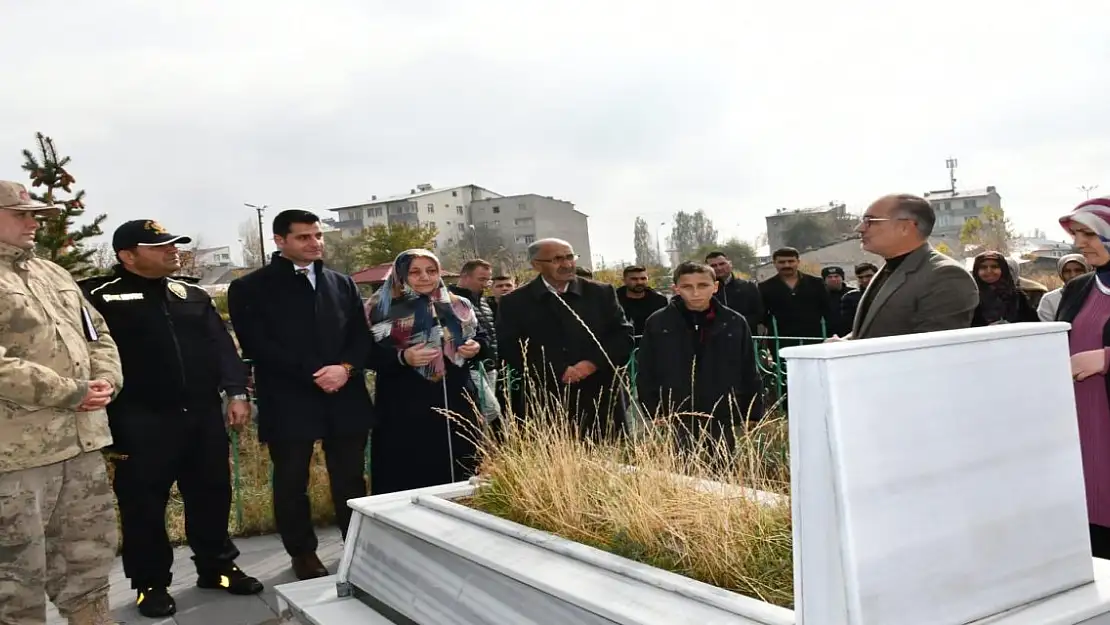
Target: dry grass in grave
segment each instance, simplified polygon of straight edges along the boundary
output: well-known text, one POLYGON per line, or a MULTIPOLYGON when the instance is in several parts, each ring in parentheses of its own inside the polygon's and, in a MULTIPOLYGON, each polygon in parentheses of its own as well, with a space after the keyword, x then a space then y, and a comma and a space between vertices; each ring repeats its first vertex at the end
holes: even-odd
POLYGON ((788 497, 773 505, 761 504, 746 496, 697 489, 692 481, 675 476, 712 480, 730 486, 787 494, 789 487, 786 420, 772 417, 738 433, 738 449, 725 470, 704 459, 678 453, 667 425, 648 425, 633 441, 595 444, 582 441, 568 424, 568 417, 555 411, 523 423, 506 418, 503 438, 483 443, 481 472, 484 482, 472 497, 460 502, 488 513, 606 551, 781 606, 793 608, 791 510, 788 497))

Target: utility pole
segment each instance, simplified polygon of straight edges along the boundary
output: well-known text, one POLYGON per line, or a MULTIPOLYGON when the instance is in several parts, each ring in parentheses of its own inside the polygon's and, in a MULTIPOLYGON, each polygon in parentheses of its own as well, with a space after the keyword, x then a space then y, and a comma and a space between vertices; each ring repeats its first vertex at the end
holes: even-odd
POLYGON ((263 267, 266 263, 266 257, 264 241, 263 226, 263 214, 268 205, 257 206, 249 203, 244 203, 245 206, 254 209, 257 213, 258 222, 259 242, 260 262, 263 267))
POLYGON ((1079 190, 1085 193, 1087 199, 1090 199, 1091 192, 1097 189, 1099 185, 1083 185, 1078 187, 1079 190))
POLYGON ((956 158, 950 158, 946 160, 946 167, 948 168, 950 175, 950 190, 954 195, 956 191, 956 182, 955 171, 958 165, 958 162, 956 158))

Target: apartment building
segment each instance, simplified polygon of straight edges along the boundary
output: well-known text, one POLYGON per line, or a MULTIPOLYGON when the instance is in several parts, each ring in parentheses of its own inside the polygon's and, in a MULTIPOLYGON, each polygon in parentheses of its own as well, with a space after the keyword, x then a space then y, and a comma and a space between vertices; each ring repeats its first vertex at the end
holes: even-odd
POLYGON ((588 216, 577 210, 572 202, 536 194, 525 194, 477 200, 470 204, 470 216, 474 227, 498 236, 505 246, 523 252, 530 243, 542 238, 559 238, 568 241, 580 256, 578 264, 592 270, 592 256, 588 228, 588 216))
POLYGON ((511 253, 523 253, 527 245, 538 239, 554 237, 567 240, 581 257, 578 264, 593 269, 588 230, 588 217, 570 202, 536 194, 504 196, 477 185, 468 185, 438 189, 423 183, 412 189, 410 193, 381 199, 374 195, 368 203, 327 209, 336 215, 333 226, 345 236, 356 234, 373 225, 434 223, 439 233, 435 242, 437 248, 447 247, 462 241, 472 226, 484 246, 493 239, 511 253))
POLYGON ((1004 212, 1001 203, 1001 197, 994 186, 989 186, 984 189, 931 191, 923 194, 936 211, 937 219, 933 236, 958 238, 965 222, 972 217, 980 217, 984 209, 989 206, 1004 212))
POLYGON ((858 217, 848 214, 846 204, 831 202, 826 205, 808 208, 790 209, 784 208, 776 210, 774 214, 765 216, 767 243, 771 251, 790 245, 788 233, 801 222, 808 220, 820 225, 828 240, 817 241, 813 247, 819 247, 839 241, 850 235, 858 223, 858 217))
POLYGON ((431 223, 436 225, 438 233, 435 243, 437 248, 449 246, 461 240, 469 226, 469 208, 472 202, 501 196, 494 192, 476 185, 467 185, 438 189, 429 184, 420 184, 405 194, 382 198, 371 196, 371 201, 363 204, 326 209, 337 214, 335 225, 345 236, 359 233, 365 228, 377 225, 431 223))

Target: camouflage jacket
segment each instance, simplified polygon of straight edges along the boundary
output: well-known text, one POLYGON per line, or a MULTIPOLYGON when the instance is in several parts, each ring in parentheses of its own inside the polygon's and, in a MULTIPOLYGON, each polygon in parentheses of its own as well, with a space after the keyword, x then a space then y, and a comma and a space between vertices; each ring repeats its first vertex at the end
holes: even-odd
POLYGON ((32 253, 0 242, 0 413, 0 473, 57 463, 87 452, 102 449, 112 443, 106 411, 77 412, 92 379, 106 379, 118 390, 122 387, 122 369, 115 343, 109 335, 104 320, 84 298, 79 287, 69 273, 54 263, 34 257, 32 253))

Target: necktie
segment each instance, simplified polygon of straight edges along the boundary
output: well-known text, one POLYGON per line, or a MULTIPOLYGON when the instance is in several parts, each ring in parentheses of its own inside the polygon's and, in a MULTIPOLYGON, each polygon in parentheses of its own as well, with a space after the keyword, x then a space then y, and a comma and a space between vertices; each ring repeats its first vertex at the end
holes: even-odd
POLYGON ((301 276, 303 276, 307 278, 308 274, 308 269, 306 268, 296 268, 295 273, 301 276))

